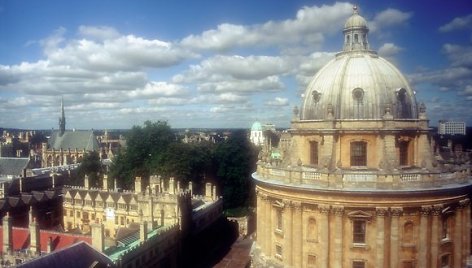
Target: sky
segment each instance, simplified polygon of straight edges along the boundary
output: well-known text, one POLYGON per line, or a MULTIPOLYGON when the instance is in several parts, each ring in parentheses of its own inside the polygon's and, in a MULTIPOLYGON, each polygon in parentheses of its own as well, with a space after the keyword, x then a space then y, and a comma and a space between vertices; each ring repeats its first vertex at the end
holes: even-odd
POLYGON ((288 1, 261 0, 217 1, 148 0, 130 1, 113 0, 90 1, 54 1, 0 0, 0 127, 30 129, 57 129, 61 98, 64 100, 67 129, 126 129, 150 121, 165 120, 174 128, 250 128, 253 122, 271 123, 283 128, 290 126, 293 107, 301 105, 301 96, 311 77, 341 49, 343 41, 342 29, 346 20, 353 13, 352 6, 358 4, 360 13, 368 22, 370 47, 395 65, 406 77, 415 91, 418 103, 425 102, 431 126, 436 126, 439 119, 465 121, 472 127, 472 3, 468 0, 367 1, 345 2, 292 0, 288 1))

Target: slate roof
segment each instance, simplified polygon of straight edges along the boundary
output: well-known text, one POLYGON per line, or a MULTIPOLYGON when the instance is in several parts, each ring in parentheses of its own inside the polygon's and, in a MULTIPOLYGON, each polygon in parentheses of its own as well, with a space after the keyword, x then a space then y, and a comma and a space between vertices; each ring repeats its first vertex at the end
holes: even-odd
POLYGON ((4 157, 0 157, 0 176, 14 175, 15 176, 21 176, 24 169, 28 167, 30 160, 29 158, 24 158, 4 157))
POLYGON ((95 135, 94 135, 93 131, 65 131, 61 137, 59 130, 53 133, 48 141, 48 145, 50 149, 60 150, 61 149, 66 150, 70 149, 71 150, 81 150, 85 149, 87 151, 99 151, 99 145, 95 135))
POLYGON ((49 267, 47 268, 62 267, 75 268, 90 267, 94 264, 98 264, 98 267, 116 267, 111 260, 103 254, 97 251, 85 242, 81 241, 61 250, 56 251, 51 253, 28 262, 22 264, 16 267, 28 268, 31 267, 49 267))

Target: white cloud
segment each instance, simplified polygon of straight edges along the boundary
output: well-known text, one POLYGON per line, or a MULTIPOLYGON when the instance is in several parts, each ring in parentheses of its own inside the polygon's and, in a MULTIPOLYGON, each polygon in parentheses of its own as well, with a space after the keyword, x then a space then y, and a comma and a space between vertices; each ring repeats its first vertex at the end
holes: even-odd
POLYGON ((298 11, 295 18, 281 21, 269 21, 263 24, 247 25, 221 24, 215 29, 208 30, 198 35, 191 35, 185 38, 181 42, 182 45, 189 48, 204 50, 226 50, 237 47, 281 45, 307 43, 313 46, 324 41, 324 34, 331 34, 337 32, 341 27, 348 15, 352 13, 352 5, 348 3, 336 3, 332 6, 324 5, 320 6, 304 7, 298 11))
POLYGON ((277 107, 284 106, 288 106, 289 104, 289 102, 287 98, 276 97, 275 99, 266 102, 267 107, 268 106, 279 106, 277 107))
POLYGON ((404 12, 393 8, 389 8, 377 14, 374 18, 368 25, 371 33, 381 30, 383 28, 391 27, 405 24, 413 16, 413 12, 404 12))
POLYGON ((180 85, 172 84, 165 82, 148 82, 145 87, 140 89, 136 89, 127 93, 128 96, 132 98, 139 97, 165 96, 168 97, 185 95, 184 94, 188 93, 186 89, 180 85))
POLYGON ((389 58, 399 53, 402 49, 403 48, 399 47, 392 43, 386 43, 382 45, 378 50, 379 55, 383 56, 381 57, 389 58))
POLYGON ((78 31, 79 35, 80 35, 86 38, 90 38, 94 39, 103 40, 114 39, 119 38, 120 34, 117 30, 111 27, 105 26, 90 26, 80 25, 78 31))
POLYGON ((450 22, 440 27, 439 30, 441 32, 449 32, 466 28, 472 28, 472 14, 462 17, 457 17, 455 18, 450 22))
POLYGON ((197 89, 201 92, 231 92, 248 93, 252 93, 264 91, 279 91, 285 88, 283 84, 277 76, 271 76, 266 78, 258 80, 239 80, 225 81, 204 83, 198 84, 197 89))

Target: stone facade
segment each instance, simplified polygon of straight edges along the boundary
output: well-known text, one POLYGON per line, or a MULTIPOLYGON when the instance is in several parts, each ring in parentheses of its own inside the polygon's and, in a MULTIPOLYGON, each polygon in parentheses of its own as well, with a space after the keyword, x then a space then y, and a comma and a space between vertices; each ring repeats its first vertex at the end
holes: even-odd
POLYGON ((375 61, 378 57, 375 52, 368 50, 366 35, 368 31, 365 21, 355 9, 354 15, 349 19, 344 30, 346 43, 355 35, 362 35, 362 45, 351 44, 315 76, 307 89, 301 113, 295 108, 291 127, 284 135, 279 148, 263 147, 256 172, 252 175, 256 183, 257 205, 257 241, 253 251, 253 265, 257 267, 464 267, 471 252, 471 208, 470 201, 472 189, 471 164, 464 161, 444 163, 436 160, 431 149, 428 122, 424 105, 418 105, 410 87, 399 71, 394 80, 403 84, 389 90, 375 88, 389 76, 381 77, 393 69, 392 65, 385 65, 385 60, 375 61), (339 71, 352 71, 339 78, 339 72, 325 73, 347 62, 351 63, 339 71), (282 161, 272 161, 270 155, 273 150, 280 151, 282 161), (332 98, 338 98, 337 107, 331 105, 332 98), (336 89, 322 88, 331 82, 336 89), (375 68, 366 68, 362 58, 375 68), (357 78, 355 73, 364 73, 365 77, 357 78), (311 114, 324 107, 324 113, 311 114), (339 90, 339 94, 331 96, 333 90, 339 90), (365 102, 371 106, 360 107, 365 102), (392 100, 396 102, 388 104, 383 103, 392 100))

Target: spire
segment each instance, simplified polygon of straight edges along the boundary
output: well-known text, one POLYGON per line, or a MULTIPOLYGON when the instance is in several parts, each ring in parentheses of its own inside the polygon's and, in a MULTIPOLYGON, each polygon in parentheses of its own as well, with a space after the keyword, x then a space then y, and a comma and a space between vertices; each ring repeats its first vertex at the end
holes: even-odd
POLYGON ((61 99, 61 117, 59 119, 59 123, 60 135, 62 136, 64 134, 65 130, 65 124, 66 124, 64 108, 63 97, 61 99))

